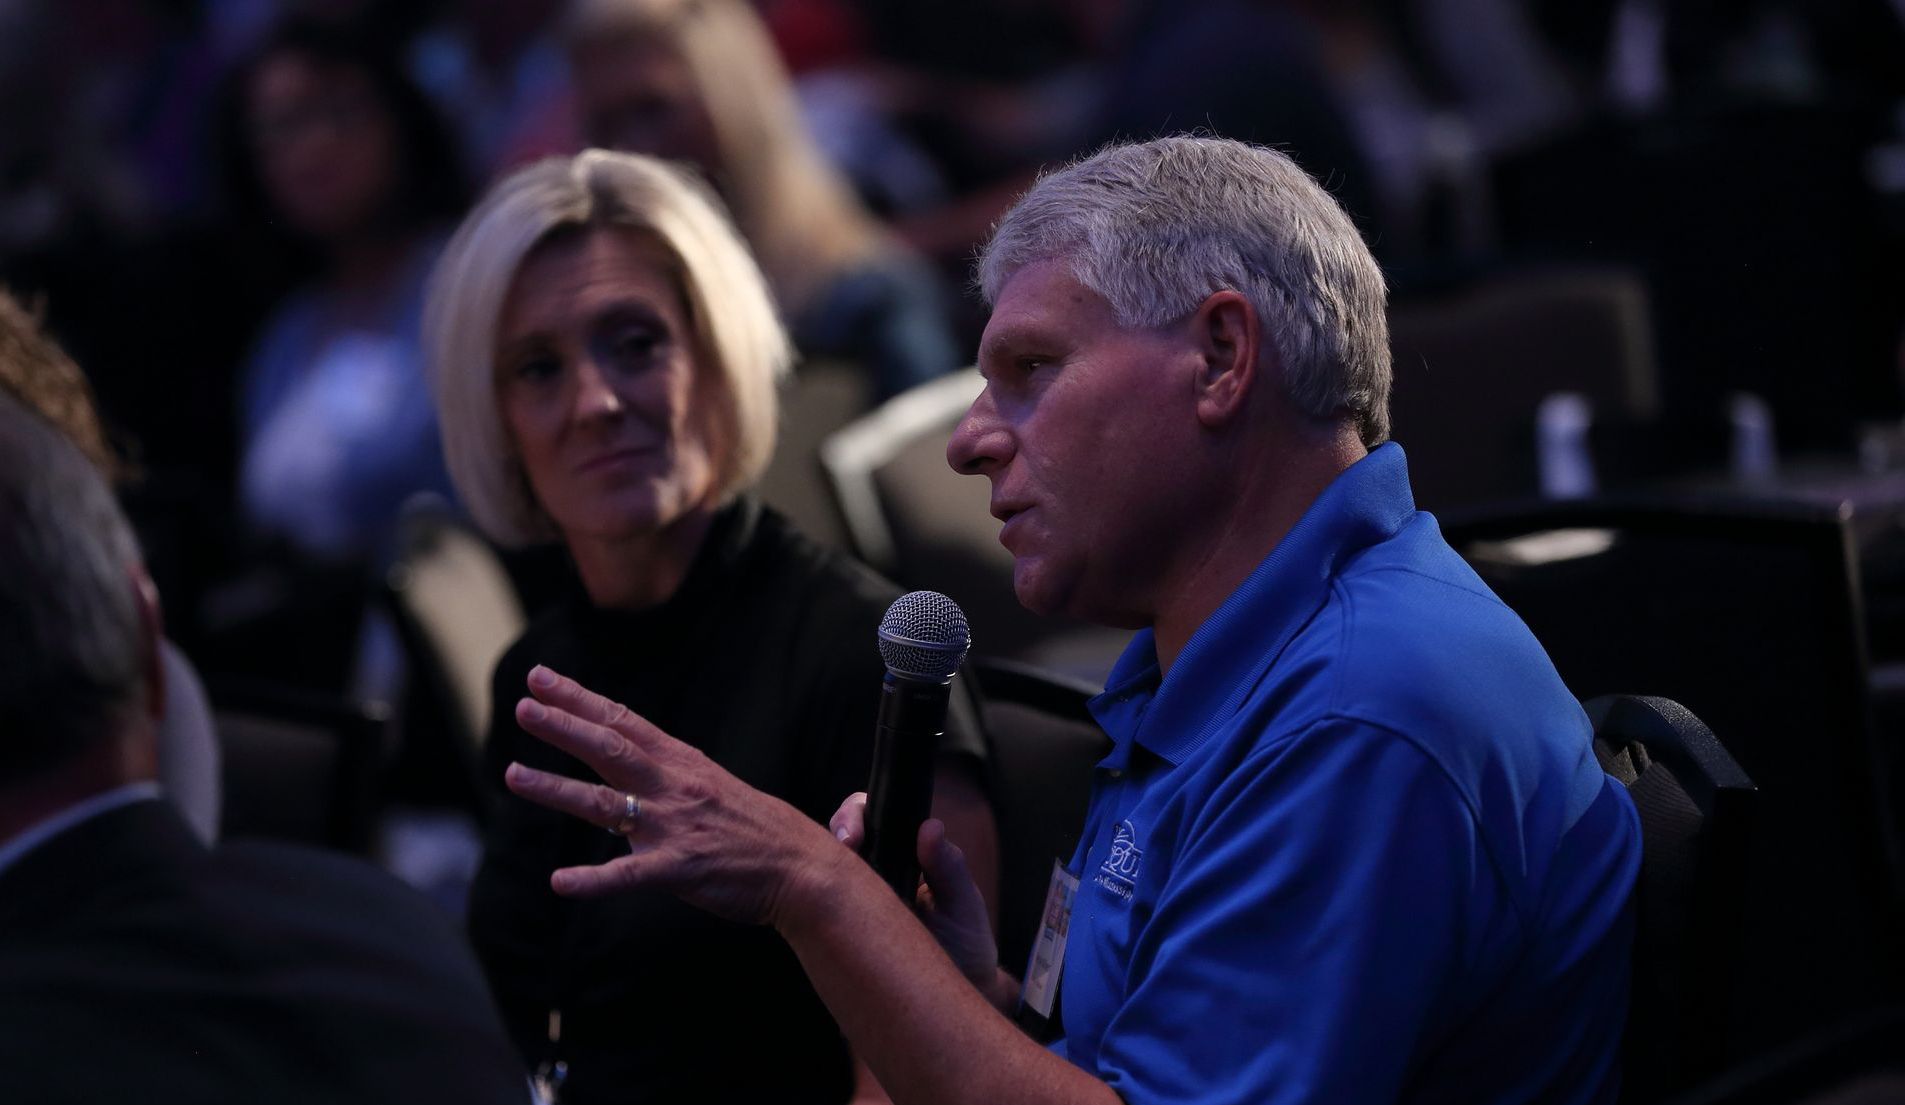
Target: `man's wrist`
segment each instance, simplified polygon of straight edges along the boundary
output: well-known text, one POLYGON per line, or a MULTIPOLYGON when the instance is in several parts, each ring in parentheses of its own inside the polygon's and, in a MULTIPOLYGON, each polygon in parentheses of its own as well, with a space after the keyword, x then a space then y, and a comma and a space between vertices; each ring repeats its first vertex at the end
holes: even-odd
POLYGON ((1018 1004, 1021 991, 1021 982, 1002 967, 995 966, 992 977, 987 984, 980 987, 980 991, 994 1008, 1003 1013, 1010 1015, 1018 1004))
POLYGON ((837 918, 851 896, 856 878, 869 876, 871 870, 861 858, 829 836, 824 842, 818 842, 795 859, 787 875, 770 922, 774 928, 791 941, 824 928, 837 918))

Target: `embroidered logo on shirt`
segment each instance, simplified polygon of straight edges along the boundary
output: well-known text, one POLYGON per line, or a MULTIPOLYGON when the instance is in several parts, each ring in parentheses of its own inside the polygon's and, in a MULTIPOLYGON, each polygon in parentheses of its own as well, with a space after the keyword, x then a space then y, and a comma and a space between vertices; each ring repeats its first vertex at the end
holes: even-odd
POLYGON ((1097 885, 1128 901, 1133 895, 1143 850, 1137 846, 1135 827, 1127 820, 1119 823, 1115 828, 1109 853, 1094 880, 1097 885))

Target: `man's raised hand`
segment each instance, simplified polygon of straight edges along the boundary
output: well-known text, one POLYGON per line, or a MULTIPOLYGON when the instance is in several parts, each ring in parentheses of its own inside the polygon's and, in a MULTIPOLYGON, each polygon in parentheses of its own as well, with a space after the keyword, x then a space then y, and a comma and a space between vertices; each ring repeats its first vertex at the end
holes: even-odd
POLYGON ((550 878, 553 889, 567 896, 593 896, 643 886, 660 887, 701 908, 738 922, 780 924, 806 891, 817 890, 842 852, 823 830, 786 803, 747 786, 692 747, 674 739, 632 711, 540 665, 528 674, 529 697, 518 701, 515 717, 526 732, 578 758, 600 777, 601 783, 572 779, 512 762, 504 778, 510 790, 526 799, 627 836, 632 852, 602 864, 558 869, 550 878))

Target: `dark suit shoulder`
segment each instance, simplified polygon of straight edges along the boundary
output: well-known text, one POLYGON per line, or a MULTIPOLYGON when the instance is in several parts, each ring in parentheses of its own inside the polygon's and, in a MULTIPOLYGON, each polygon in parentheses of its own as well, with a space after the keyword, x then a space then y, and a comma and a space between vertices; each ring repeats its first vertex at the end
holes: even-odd
POLYGON ((279 846, 234 844, 206 851, 163 803, 147 802, 102 815, 50 842, 0 879, 0 894, 31 893, 50 909, 38 918, 18 915, 0 933, 0 1068, 8 1072, 8 1097, 37 1101, 132 1099, 144 1101, 524 1101, 524 1083, 475 963, 449 921, 420 896, 380 871, 344 857, 279 846))
POLYGON ((440 957, 449 965, 459 967, 465 959, 461 936, 451 918, 420 892, 385 871, 355 857, 295 845, 246 840, 223 845, 212 852, 210 884, 237 902, 262 903, 290 925, 302 910, 327 914, 307 930, 315 937, 328 933, 354 932, 366 941, 395 945, 422 944, 425 961, 440 957), (351 903, 350 908, 339 909, 339 903, 351 903))

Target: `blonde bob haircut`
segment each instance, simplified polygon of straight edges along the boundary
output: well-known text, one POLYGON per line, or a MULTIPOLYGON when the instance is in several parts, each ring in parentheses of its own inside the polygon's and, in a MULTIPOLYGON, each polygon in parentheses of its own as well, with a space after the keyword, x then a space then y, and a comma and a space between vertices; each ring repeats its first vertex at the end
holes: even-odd
POLYGON ((545 242, 601 228, 637 230, 653 237, 673 259, 675 282, 686 308, 700 371, 715 373, 721 386, 711 390, 727 408, 717 413, 730 449, 718 459, 719 497, 724 502, 757 480, 773 453, 778 417, 778 385, 793 359, 791 346, 756 262, 711 193, 688 172, 648 156, 591 149, 571 157, 549 158, 519 170, 495 185, 460 225, 436 265, 427 289, 423 339, 448 468, 459 494, 478 526, 496 542, 512 548, 561 538, 531 491, 499 412, 495 356, 505 302, 524 260, 545 242))

